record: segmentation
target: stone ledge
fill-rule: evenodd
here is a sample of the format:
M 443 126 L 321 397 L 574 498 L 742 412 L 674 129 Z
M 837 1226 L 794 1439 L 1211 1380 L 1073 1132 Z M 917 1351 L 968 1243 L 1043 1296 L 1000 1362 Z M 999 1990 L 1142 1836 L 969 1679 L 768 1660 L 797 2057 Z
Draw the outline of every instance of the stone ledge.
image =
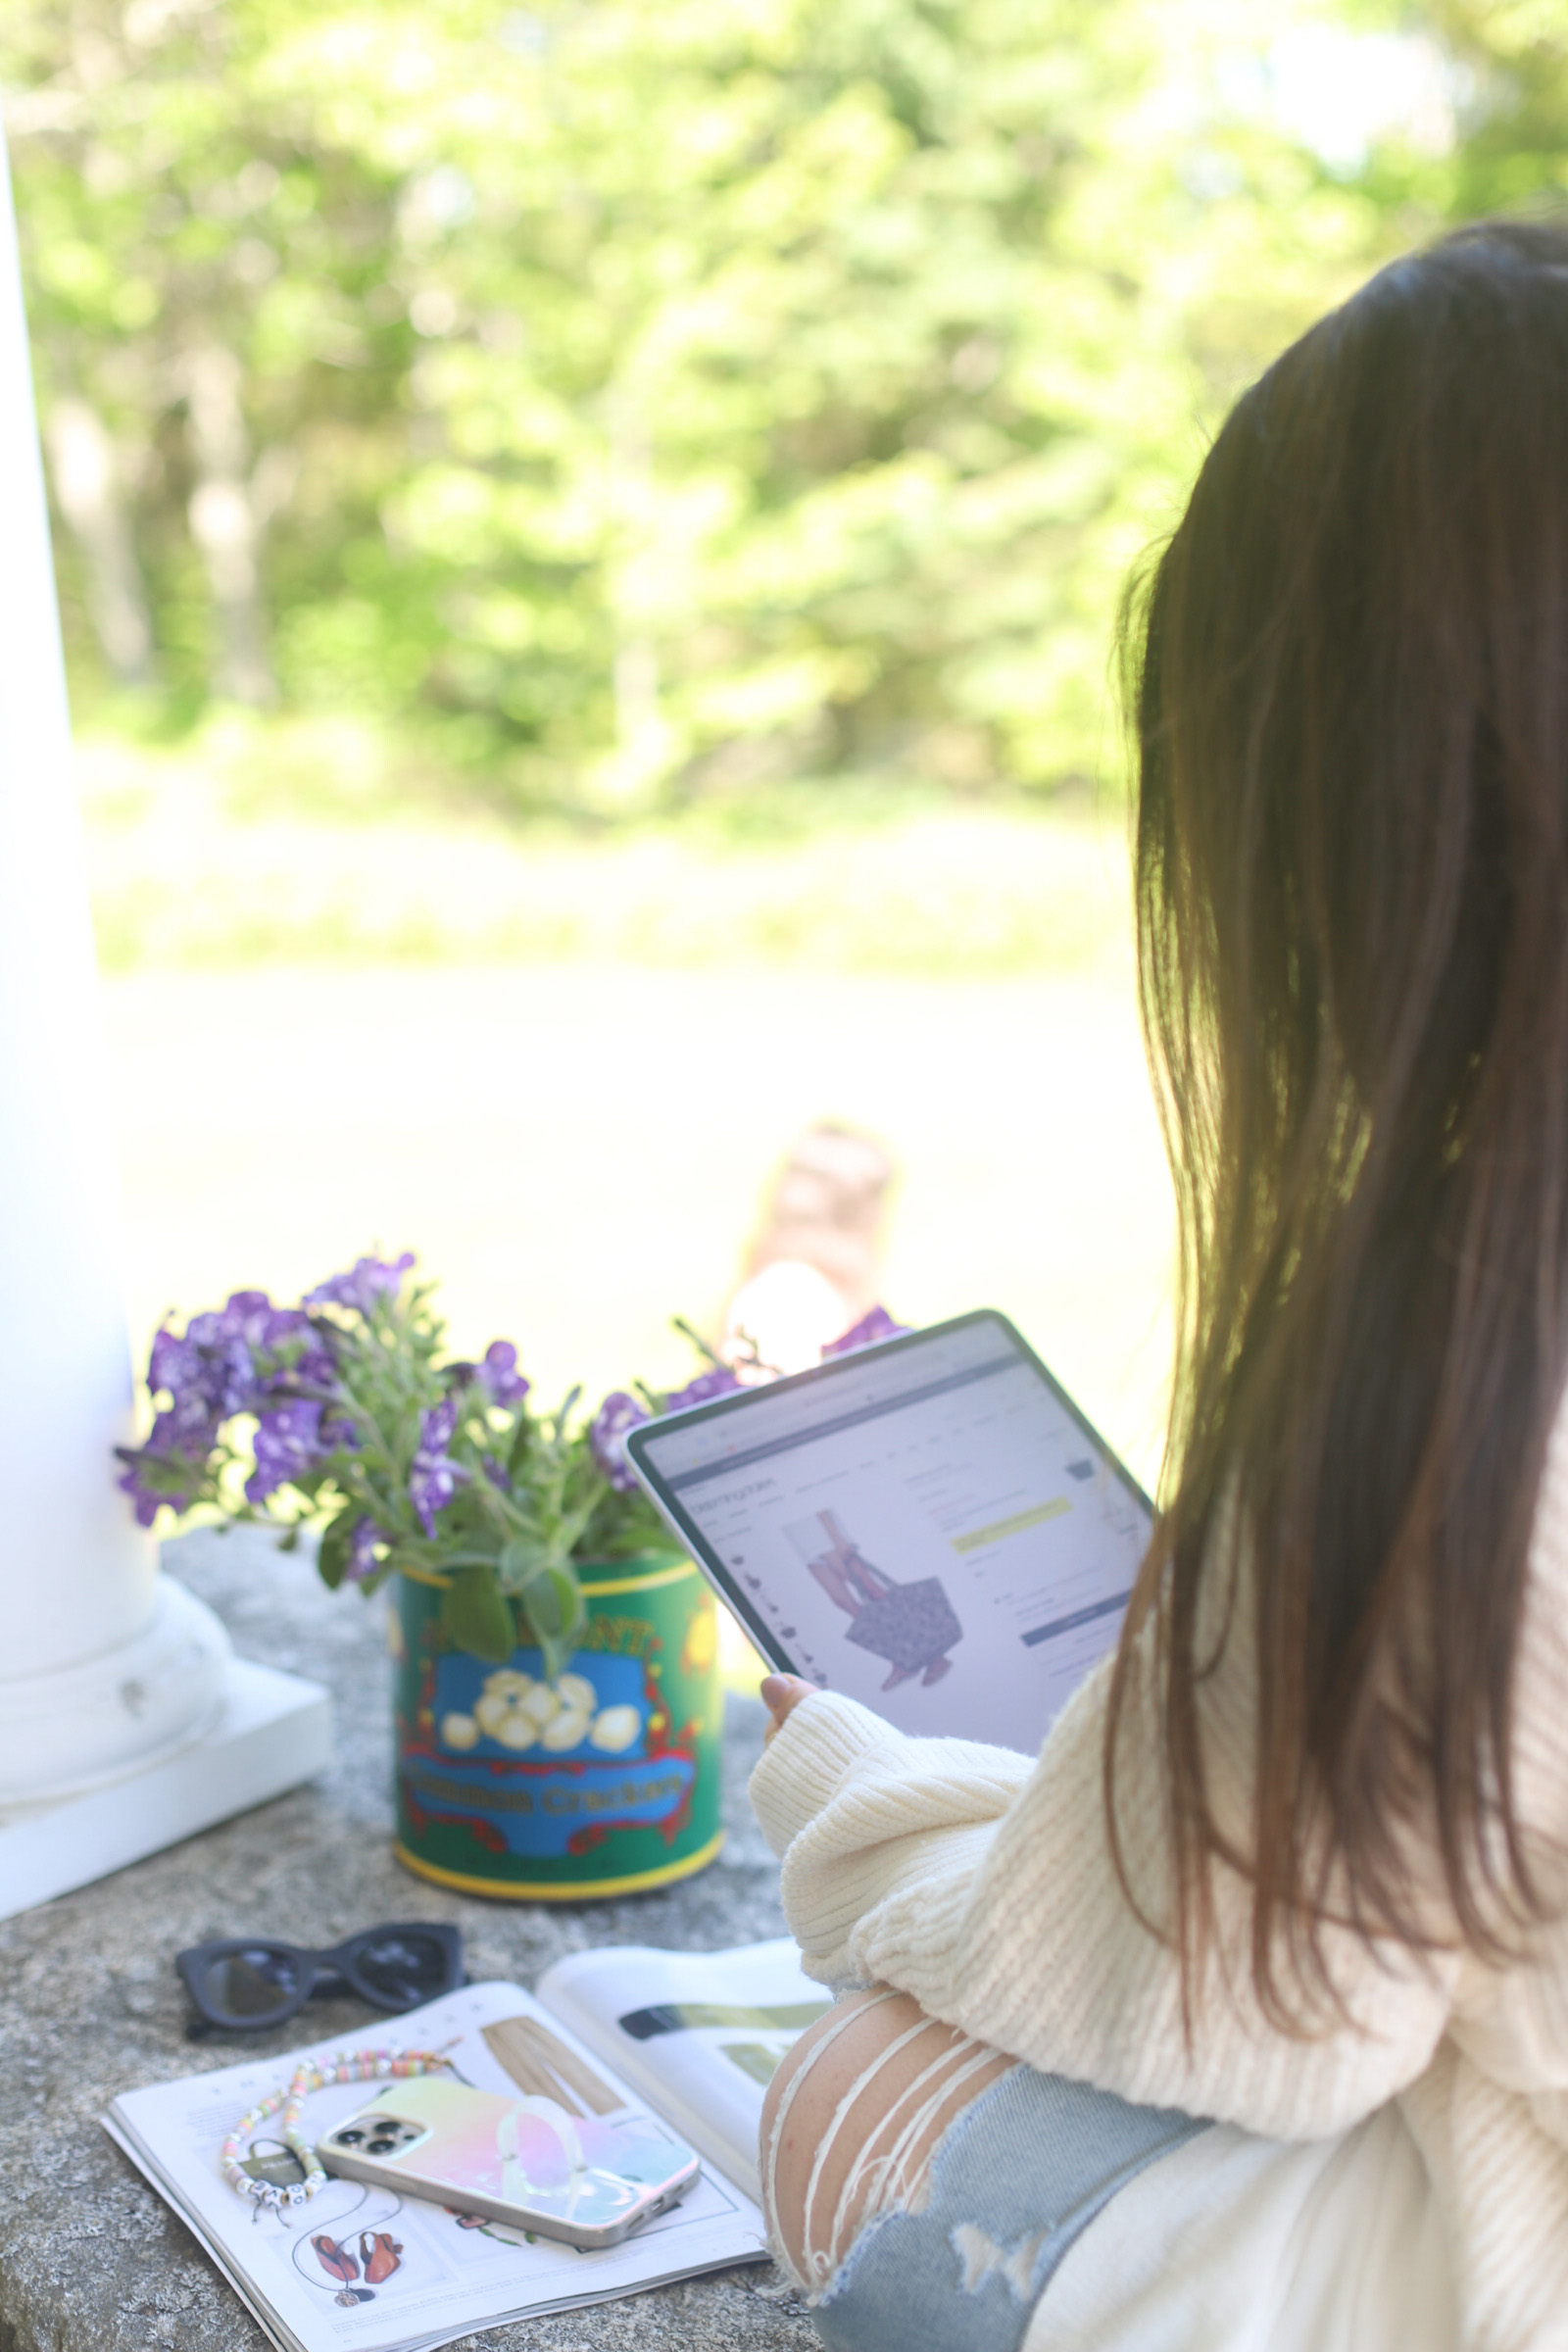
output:
M 744 1782 L 761 1741 L 760 1704 L 731 1699 L 726 1732 L 726 1845 L 718 1861 L 694 1881 L 641 1897 L 570 1908 L 497 1905 L 449 1894 L 403 1872 L 390 1856 L 390 1725 L 380 1608 L 322 1592 L 307 1559 L 278 1555 L 259 1530 L 189 1536 L 166 1547 L 166 1564 L 225 1619 L 239 1653 L 326 1684 L 332 1691 L 338 1745 L 333 1763 L 316 1782 L 95 1885 L 0 1924 L 0 2346 L 7 2352 L 141 2352 L 164 2344 L 212 2352 L 262 2352 L 266 2338 L 183 2229 L 102 2132 L 96 2119 L 120 2090 L 290 2046 L 299 2028 L 239 2042 L 186 2040 L 183 1995 L 171 1965 L 174 1950 L 210 1937 L 264 1929 L 318 1946 L 385 1917 L 449 1919 L 462 1925 L 471 1974 L 532 1984 L 558 1956 L 601 1942 L 631 1941 L 703 1949 L 782 1934 L 776 1868 L 745 1804 Z M 470 2352 L 806 2352 L 818 2341 L 807 2316 L 767 2268 L 758 2266 L 461 2339 Z M 312 2034 L 363 2034 L 377 2022 L 355 2001 L 313 2003 Z

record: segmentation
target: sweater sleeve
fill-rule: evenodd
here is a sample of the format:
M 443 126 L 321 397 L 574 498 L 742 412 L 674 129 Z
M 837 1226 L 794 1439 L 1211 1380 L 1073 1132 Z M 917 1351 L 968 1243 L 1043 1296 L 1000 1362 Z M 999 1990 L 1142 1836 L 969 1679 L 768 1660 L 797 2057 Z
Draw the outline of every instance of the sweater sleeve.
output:
M 1126 1742 L 1117 1794 L 1124 1859 L 1140 1904 L 1132 1907 L 1117 1875 L 1105 1820 L 1102 1763 L 1110 1661 L 1087 1681 L 1053 1729 L 1038 1761 L 966 1742 L 907 1739 L 851 1700 L 819 1693 L 796 1708 L 753 1774 L 752 1796 L 766 1836 L 783 1860 L 783 1904 L 809 1972 L 827 1983 L 889 1983 L 913 1994 L 930 2013 L 1042 2069 L 1085 2081 L 1137 2102 L 1176 2108 L 1283 2138 L 1310 2138 L 1347 2129 L 1423 2073 L 1446 2027 L 1456 1963 L 1327 1931 L 1324 1946 L 1344 2007 L 1308 2035 L 1283 2034 L 1264 2014 L 1250 1980 L 1250 1891 L 1238 1874 L 1215 1868 L 1215 1936 L 1184 2024 L 1180 1966 L 1168 1940 L 1141 1919 L 1170 1916 L 1160 1768 L 1152 1740 Z M 1238 1724 L 1221 1712 L 1214 1725 L 1214 1759 L 1235 1769 Z

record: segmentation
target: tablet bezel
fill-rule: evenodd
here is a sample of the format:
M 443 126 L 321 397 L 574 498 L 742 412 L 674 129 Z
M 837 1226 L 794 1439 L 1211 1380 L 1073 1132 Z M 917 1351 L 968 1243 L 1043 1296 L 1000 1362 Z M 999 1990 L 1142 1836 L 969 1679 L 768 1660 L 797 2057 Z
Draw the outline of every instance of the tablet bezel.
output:
M 628 1434 L 624 1446 L 635 1476 L 677 1541 L 743 1625 L 755 1646 L 779 1671 L 797 1675 L 804 1673 L 675 1496 L 666 1490 L 658 1467 L 647 1458 L 646 1446 L 660 1435 L 747 1409 L 762 1397 L 811 1385 L 828 1385 L 848 1367 L 860 1364 L 868 1356 L 911 1352 L 922 1345 L 984 1322 L 997 1328 L 1030 1365 L 1093 1448 L 1148 1518 L 1151 1537 L 1155 1519 L 1155 1504 L 1125 1464 L 1006 1316 L 994 1308 L 980 1308 L 933 1325 L 856 1348 L 802 1372 L 751 1387 L 640 1424 Z

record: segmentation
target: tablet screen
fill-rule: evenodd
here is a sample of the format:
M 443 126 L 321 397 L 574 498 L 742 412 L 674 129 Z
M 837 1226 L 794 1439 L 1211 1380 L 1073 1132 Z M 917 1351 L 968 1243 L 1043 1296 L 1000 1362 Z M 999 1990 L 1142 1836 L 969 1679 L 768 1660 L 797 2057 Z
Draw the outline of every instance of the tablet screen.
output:
M 809 1372 L 652 1423 L 633 1433 L 628 1449 L 645 1484 L 774 1664 L 863 1701 L 905 1731 L 969 1737 L 1032 1752 L 1071 1691 L 1113 1641 L 1152 1525 L 1148 1499 L 1004 1317 L 988 1310 L 850 1354 Z

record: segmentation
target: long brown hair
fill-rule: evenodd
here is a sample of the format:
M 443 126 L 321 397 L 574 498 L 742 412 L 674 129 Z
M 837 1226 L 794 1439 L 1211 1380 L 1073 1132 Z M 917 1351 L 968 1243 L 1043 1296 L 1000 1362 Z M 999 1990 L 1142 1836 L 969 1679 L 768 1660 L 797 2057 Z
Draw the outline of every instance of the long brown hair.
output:
M 1568 1354 L 1568 231 L 1495 221 L 1392 266 L 1293 346 L 1240 401 L 1209 451 L 1183 521 L 1124 611 L 1122 648 L 1140 764 L 1136 883 L 1142 1006 L 1179 1201 L 1178 1366 L 1159 1532 L 1135 1592 L 1112 1691 L 1105 1777 L 1114 1834 L 1118 1739 L 1141 1639 L 1153 1638 L 1182 1951 L 1189 1968 L 1212 1926 L 1212 1869 L 1221 1859 L 1250 1875 L 1254 1984 L 1276 2022 L 1299 2025 L 1330 1983 L 1321 1936 L 1327 1916 L 1418 1945 L 1434 1936 L 1409 1865 L 1417 1845 L 1436 1852 L 1458 1941 L 1494 1953 L 1542 1903 L 1521 1841 L 1510 1774 L 1511 1698 L 1534 1504 Z M 1246 1837 L 1222 1826 L 1204 1769 L 1205 1611 L 1243 1576 L 1255 1636 L 1256 1741 Z

